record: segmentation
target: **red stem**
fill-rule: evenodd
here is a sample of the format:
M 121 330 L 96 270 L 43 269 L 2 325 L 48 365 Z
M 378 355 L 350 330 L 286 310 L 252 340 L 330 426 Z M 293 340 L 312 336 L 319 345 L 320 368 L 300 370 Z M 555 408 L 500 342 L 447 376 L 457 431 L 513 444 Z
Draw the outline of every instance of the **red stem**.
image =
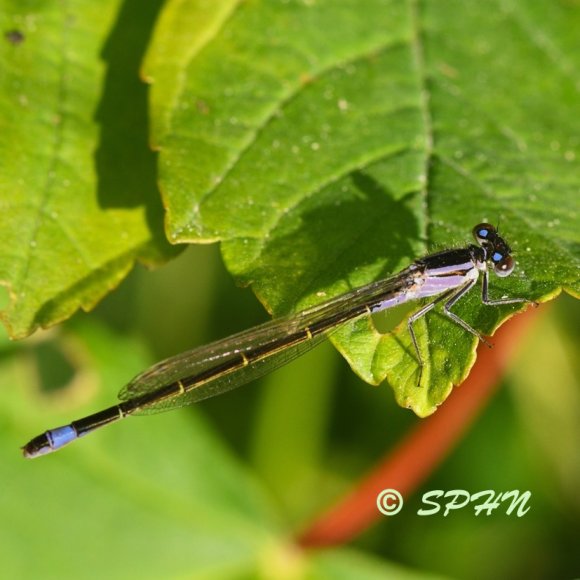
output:
M 423 421 L 365 477 L 360 481 L 354 490 L 314 521 L 297 539 L 298 544 L 304 547 L 318 547 L 345 543 L 359 535 L 382 517 L 376 506 L 376 497 L 385 488 L 397 489 L 405 499 L 414 492 L 447 456 L 499 386 L 500 380 L 519 344 L 523 334 L 527 331 L 535 318 L 537 309 L 531 307 L 522 315 L 516 316 L 500 328 L 494 337 L 494 348 L 479 348 L 477 360 L 469 376 L 460 388 L 456 388 L 437 412 Z

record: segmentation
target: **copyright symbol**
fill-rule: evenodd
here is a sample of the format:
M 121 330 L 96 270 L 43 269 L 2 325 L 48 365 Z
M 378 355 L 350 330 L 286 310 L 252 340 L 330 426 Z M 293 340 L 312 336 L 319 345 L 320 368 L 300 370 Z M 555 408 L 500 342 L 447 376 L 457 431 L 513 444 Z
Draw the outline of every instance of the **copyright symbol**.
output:
M 397 490 L 391 489 L 384 489 L 378 494 L 376 502 L 378 510 L 384 515 L 391 516 L 400 512 L 403 506 L 403 498 Z

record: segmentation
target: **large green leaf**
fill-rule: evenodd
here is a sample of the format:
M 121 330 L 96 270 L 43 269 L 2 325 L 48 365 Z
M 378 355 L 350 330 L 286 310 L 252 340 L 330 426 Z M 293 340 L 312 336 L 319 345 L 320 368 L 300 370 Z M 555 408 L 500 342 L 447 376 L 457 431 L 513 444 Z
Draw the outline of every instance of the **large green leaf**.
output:
M 42 419 L 33 409 L 50 409 L 64 420 L 74 407 L 79 412 L 78 398 L 87 402 L 87 394 L 98 392 L 101 405 L 106 403 L 118 385 L 147 362 L 136 342 L 117 336 L 92 323 L 60 337 L 47 337 L 21 348 L 8 360 L 3 356 L 0 366 L 0 383 L 17 387 L 10 392 L 3 388 L 0 421 L 0 457 L 5 488 L 0 500 L 0 556 L 5 574 L 10 577 L 104 577 L 125 578 L 136 575 L 153 578 L 206 573 L 224 578 L 256 566 L 261 552 L 274 543 L 277 526 L 268 496 L 215 438 L 199 413 L 177 413 L 131 422 L 127 429 L 113 429 L 72 452 L 55 456 L 54 462 L 25 462 L 17 451 L 25 432 Z M 74 366 L 73 383 L 61 393 L 60 406 L 70 410 L 57 412 L 59 397 L 41 397 L 46 376 L 29 379 L 30 360 L 38 357 L 39 347 L 45 345 L 64 351 Z M 30 405 L 30 396 L 36 396 L 38 405 Z M 49 369 L 56 370 L 54 354 Z
M 361 552 L 328 550 L 323 554 L 297 550 L 280 508 L 257 478 L 228 451 L 204 419 L 200 408 L 142 419 L 135 418 L 88 439 L 43 461 L 25 462 L 17 448 L 34 427 L 47 420 L 39 413 L 48 411 L 54 420 L 69 421 L 71 412 L 82 413 L 100 404 L 107 404 L 117 386 L 147 363 L 138 341 L 116 335 L 91 320 L 65 332 L 48 334 L 13 348 L 0 333 L 0 384 L 12 384 L 12 390 L 0 389 L 0 460 L 4 485 L 0 500 L 0 557 L 3 575 L 12 578 L 124 578 L 137 576 L 151 578 L 206 578 L 351 577 L 356 572 L 358 578 L 416 578 L 424 576 Z M 62 352 L 73 366 L 72 382 L 58 394 L 42 392 L 52 373 L 59 372 L 54 352 Z M 45 374 L 31 376 L 32 361 L 40 362 L 42 349 L 53 349 Z M 29 404 L 33 397 L 38 405 Z
M 0 4 L 0 28 L 3 34 L 0 44 L 0 164 L 0 283 L 8 288 L 10 303 L 1 315 L 13 338 L 27 335 L 38 326 L 48 326 L 71 315 L 78 307 L 88 309 L 120 282 L 137 259 L 149 263 L 161 261 L 170 251 L 162 230 L 162 209 L 155 184 L 155 159 L 147 147 L 146 92 L 137 75 L 140 56 L 158 2 L 127 12 L 128 2 L 120 12 L 121 1 L 111 0 L 96 3 L 89 0 L 67 4 L 48 2 L 3 0 Z
M 317 302 L 386 275 L 427 251 L 469 242 L 471 227 L 482 220 L 498 222 L 518 256 L 517 270 L 509 279 L 492 280 L 492 296 L 510 295 L 545 301 L 563 289 L 579 294 L 579 238 L 577 229 L 580 144 L 580 119 L 577 39 L 580 11 L 576 4 L 533 0 L 484 1 L 480 3 L 382 0 L 335 2 L 200 2 L 168 1 L 158 25 L 144 68 L 153 85 L 154 139 L 160 150 L 160 179 L 168 214 L 168 235 L 173 242 L 221 241 L 226 265 L 242 284 L 251 285 L 268 310 L 279 314 Z M 465 376 L 474 359 L 475 338 L 436 313 L 416 325 L 425 363 L 422 389 L 416 388 L 418 368 L 405 325 L 388 335 L 378 333 L 370 320 L 357 321 L 334 335 L 333 340 L 360 376 L 372 383 L 391 382 L 399 402 L 421 415 L 429 414 Z M 484 333 L 490 333 L 518 307 L 485 308 L 474 291 L 455 311 Z

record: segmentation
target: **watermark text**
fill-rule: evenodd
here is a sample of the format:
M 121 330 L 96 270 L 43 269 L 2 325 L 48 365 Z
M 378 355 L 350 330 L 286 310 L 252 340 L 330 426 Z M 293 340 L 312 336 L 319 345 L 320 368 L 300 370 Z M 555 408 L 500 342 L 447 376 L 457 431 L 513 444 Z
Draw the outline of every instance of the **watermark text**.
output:
M 530 507 L 531 492 L 516 490 L 497 492 L 493 490 L 487 490 L 471 493 L 465 490 L 457 489 L 448 491 L 440 490 L 431 490 L 424 493 L 421 499 L 421 508 L 416 512 L 420 516 L 429 516 L 441 514 L 446 518 L 450 513 L 463 509 L 473 509 L 475 516 L 485 515 L 489 516 L 494 512 L 499 510 L 510 516 L 522 517 L 529 511 Z M 404 503 L 402 495 L 395 489 L 384 489 L 378 494 L 376 502 L 378 510 L 384 515 L 391 516 L 400 512 Z

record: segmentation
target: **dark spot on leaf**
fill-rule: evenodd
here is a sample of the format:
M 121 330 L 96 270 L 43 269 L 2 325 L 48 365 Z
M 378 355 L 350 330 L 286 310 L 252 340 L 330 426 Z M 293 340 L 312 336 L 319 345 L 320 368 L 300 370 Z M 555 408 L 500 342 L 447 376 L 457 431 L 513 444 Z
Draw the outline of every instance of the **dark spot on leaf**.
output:
M 45 341 L 34 346 L 33 353 L 39 377 L 41 391 L 45 394 L 52 394 L 58 391 L 61 391 L 70 385 L 76 371 L 75 366 L 64 351 L 56 344 L 51 341 Z
M 5 32 L 5 37 L 7 41 L 14 45 L 19 45 L 25 40 L 25 36 L 23 32 L 16 29 L 15 29 Z

